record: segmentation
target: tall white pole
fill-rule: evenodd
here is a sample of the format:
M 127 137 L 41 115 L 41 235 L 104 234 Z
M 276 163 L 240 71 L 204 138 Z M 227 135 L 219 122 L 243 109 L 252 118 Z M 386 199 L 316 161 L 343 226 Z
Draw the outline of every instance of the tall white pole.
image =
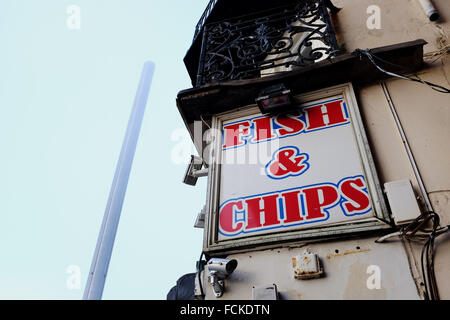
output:
M 83 299 L 88 300 L 100 300 L 102 296 L 108 269 L 121 212 L 134 156 L 138 138 L 152 80 L 155 67 L 153 62 L 148 61 L 144 65 L 128 124 L 111 188 L 95 250 L 84 294 Z

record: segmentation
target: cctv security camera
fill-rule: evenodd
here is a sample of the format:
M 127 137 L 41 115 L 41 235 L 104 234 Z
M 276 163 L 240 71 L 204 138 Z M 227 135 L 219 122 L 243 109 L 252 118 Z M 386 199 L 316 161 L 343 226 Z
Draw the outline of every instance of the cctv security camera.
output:
M 212 258 L 207 262 L 207 266 L 209 273 L 208 279 L 213 289 L 215 296 L 218 298 L 222 296 L 225 288 L 223 280 L 227 278 L 236 269 L 237 265 L 237 260 L 233 259 Z
M 221 280 L 225 279 L 236 269 L 237 265 L 237 260 L 233 259 L 232 259 L 211 258 L 207 263 L 208 269 L 210 272 L 214 272 L 219 279 Z
M 197 181 L 198 177 L 207 176 L 208 174 L 208 169 L 205 169 L 201 170 L 201 169 L 203 165 L 203 160 L 202 158 L 197 156 L 191 155 L 191 160 L 186 171 L 183 181 L 183 183 L 190 185 L 195 186 Z

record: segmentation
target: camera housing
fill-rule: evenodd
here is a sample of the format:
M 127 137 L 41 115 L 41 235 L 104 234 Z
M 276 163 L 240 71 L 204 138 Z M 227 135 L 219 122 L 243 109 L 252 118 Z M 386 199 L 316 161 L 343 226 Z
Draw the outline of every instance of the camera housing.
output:
M 203 165 L 203 160 L 202 158 L 197 156 L 191 155 L 191 159 L 184 176 L 183 183 L 193 186 L 195 186 L 197 182 L 198 177 L 205 176 L 209 173 L 207 169 L 201 170 L 201 169 Z
M 207 263 L 208 272 L 209 272 L 208 278 L 209 282 L 213 289 L 213 291 L 217 299 L 223 295 L 225 288 L 224 281 L 227 277 L 233 273 L 236 268 L 238 264 L 237 260 L 233 259 L 211 258 Z

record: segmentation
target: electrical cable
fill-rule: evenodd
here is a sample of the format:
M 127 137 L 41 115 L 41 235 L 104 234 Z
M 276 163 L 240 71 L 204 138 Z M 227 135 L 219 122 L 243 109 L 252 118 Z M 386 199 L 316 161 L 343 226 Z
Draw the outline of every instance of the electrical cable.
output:
M 203 123 L 209 128 L 207 129 L 211 129 L 211 126 L 203 119 L 202 114 L 200 114 L 200 118 Z
M 438 214 L 433 211 L 428 211 L 414 220 L 412 223 L 406 226 L 401 229 L 403 235 L 407 240 L 415 237 L 418 230 L 423 229 L 423 226 L 429 222 L 432 222 L 432 230 L 421 230 L 428 233 L 428 238 L 423 247 L 421 253 L 421 266 L 425 289 L 426 297 L 427 300 L 439 300 L 439 295 L 434 268 L 434 245 L 436 237 L 448 230 L 448 226 L 443 228 L 439 228 L 440 218 Z
M 435 25 L 439 30 L 440 35 L 438 37 L 436 42 L 439 49 L 436 50 L 428 53 L 424 54 L 424 60 L 432 60 L 430 63 L 432 64 L 437 61 L 437 60 L 450 53 L 450 44 L 448 43 L 449 39 L 447 34 L 439 25 Z
M 204 254 L 204 252 L 202 251 L 198 262 L 197 273 L 198 280 L 201 294 L 202 296 L 206 295 L 204 293 L 202 284 L 201 279 L 201 271 L 202 273 L 201 266 L 200 268 L 202 262 L 202 258 Z
M 438 230 L 439 222 L 440 221 L 439 217 L 435 212 L 430 213 L 433 217 L 433 227 L 432 231 L 429 236 L 429 238 L 426 242 L 422 250 L 421 257 L 421 262 L 422 272 L 424 275 L 424 281 L 427 295 L 427 299 L 432 300 L 439 300 L 439 294 L 437 286 L 434 268 L 434 244 L 437 237 L 436 231 Z
M 435 239 L 439 236 L 449 231 L 450 231 L 450 225 L 439 228 L 440 222 L 440 217 L 435 211 L 427 211 L 419 216 L 413 221 L 407 225 L 402 227 L 399 231 L 386 235 L 376 240 L 375 243 L 380 243 L 391 237 L 400 236 L 410 241 L 416 241 L 416 238 L 420 238 L 420 243 L 423 243 L 424 239 L 426 240 L 421 251 L 421 269 L 424 282 L 426 300 L 440 300 L 434 267 L 435 255 L 434 251 L 435 243 Z M 431 229 L 424 228 L 430 221 L 432 225 Z
M 390 238 L 397 236 L 401 236 L 402 234 L 402 232 L 400 231 L 396 231 L 398 232 L 391 233 L 380 238 L 375 241 L 375 243 L 381 243 Z
M 393 72 L 388 71 L 379 66 L 375 61 L 375 59 L 387 64 L 400 68 L 405 70 L 405 67 L 394 64 L 382 59 L 382 58 L 378 57 L 371 52 L 371 50 L 357 49 L 353 52 L 361 57 L 366 56 L 369 60 L 379 71 L 384 73 L 390 76 L 399 78 L 405 80 L 416 82 L 424 84 L 428 86 L 432 89 L 438 92 L 443 93 L 450 93 L 450 89 L 444 87 L 427 81 L 425 81 L 415 74 L 414 75 L 417 79 L 412 78 L 408 76 L 404 76 Z

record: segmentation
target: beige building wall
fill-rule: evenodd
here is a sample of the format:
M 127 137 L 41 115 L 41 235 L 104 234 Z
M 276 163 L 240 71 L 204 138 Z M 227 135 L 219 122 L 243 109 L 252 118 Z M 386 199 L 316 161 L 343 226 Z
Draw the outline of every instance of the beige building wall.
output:
M 223 299 L 252 299 L 252 286 L 276 283 L 283 299 L 419 299 L 423 288 L 420 267 L 420 246 L 395 238 L 385 244 L 374 244 L 375 237 L 362 239 L 285 246 L 278 249 L 258 250 L 229 256 L 239 260 L 238 268 L 226 282 L 227 290 Z M 385 83 L 413 154 L 413 160 L 408 156 L 386 96 L 379 82 L 355 88 L 359 104 L 381 183 L 403 179 L 411 180 L 420 202 L 424 203 L 411 161 L 415 161 L 433 209 L 440 215 L 442 226 L 450 224 L 450 95 L 436 92 L 423 84 L 397 79 L 389 79 Z M 426 40 L 425 53 L 425 66 L 418 75 L 423 79 L 450 88 L 450 58 L 448 54 L 441 55 L 444 47 L 450 43 L 450 6 L 448 0 L 433 0 L 442 18 L 436 23 L 429 21 L 417 0 L 333 0 L 334 5 L 343 9 L 332 18 L 339 44 L 344 51 L 351 52 L 357 48 L 366 49 L 420 39 Z M 324 265 L 326 276 L 321 279 L 302 281 L 293 279 L 291 258 L 306 248 L 318 253 Z M 450 300 L 450 236 L 444 234 L 436 243 L 436 257 L 435 270 L 441 298 Z M 382 289 L 373 291 L 366 288 L 367 266 L 372 264 L 379 265 L 382 271 Z M 369 30 L 366 25 L 368 17 L 367 8 L 372 5 L 380 7 L 381 29 Z M 208 299 L 214 299 L 209 285 L 205 285 Z
M 333 17 L 340 45 L 350 52 L 357 48 L 370 48 L 423 38 L 429 43 L 424 47 L 425 65 L 419 75 L 421 79 L 450 88 L 450 57 L 445 52 L 445 47 L 450 45 L 450 6 L 447 0 L 434 0 L 433 3 L 441 15 L 440 22 L 430 22 L 424 13 L 418 0 L 375 1 L 367 0 L 356 1 L 344 0 L 336 0 L 332 2 L 344 9 Z M 448 94 L 439 93 L 424 85 L 398 79 L 391 79 L 385 82 L 404 131 L 433 209 L 440 215 L 442 226 L 450 224 L 450 98 Z M 393 181 L 406 178 L 412 180 L 417 196 L 421 195 L 412 168 L 380 84 L 375 84 L 360 88 L 359 93 L 360 105 L 365 121 L 374 156 L 376 160 L 381 182 Z M 438 240 L 436 247 L 436 275 L 442 299 L 450 299 L 450 250 L 449 236 L 445 235 Z M 365 24 L 368 15 L 366 11 L 369 5 L 378 5 L 381 10 L 381 29 L 368 30 Z M 421 246 L 414 245 L 414 254 L 411 263 L 419 266 Z

